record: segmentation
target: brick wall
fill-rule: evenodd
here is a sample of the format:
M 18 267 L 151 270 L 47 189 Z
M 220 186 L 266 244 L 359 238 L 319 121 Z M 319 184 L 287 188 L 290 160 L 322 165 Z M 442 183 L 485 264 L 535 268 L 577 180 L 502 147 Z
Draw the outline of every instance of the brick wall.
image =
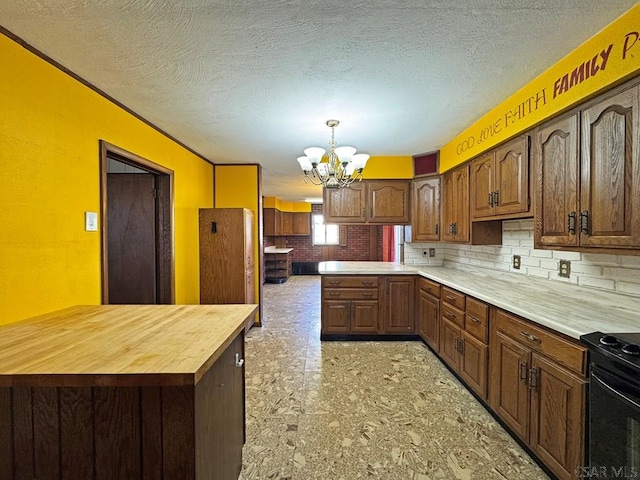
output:
M 533 219 L 503 221 L 503 246 L 478 246 L 447 244 L 405 244 L 405 258 L 408 249 L 413 252 L 410 258 L 419 265 L 422 245 L 436 249 L 437 255 L 442 257 L 446 266 L 461 268 L 470 265 L 502 271 L 507 274 L 535 276 L 597 289 L 640 297 L 640 256 L 617 255 L 534 249 Z M 558 263 L 561 259 L 571 261 L 571 273 L 569 279 L 558 276 Z M 521 267 L 518 271 L 512 267 L 512 255 L 521 255 Z
M 347 240 L 345 246 L 313 246 L 311 236 L 289 236 L 285 237 L 286 246 L 294 249 L 292 253 L 292 261 L 300 261 L 319 262 L 325 260 L 348 261 L 381 261 L 382 255 L 382 226 L 371 227 L 366 225 L 349 225 L 341 229 L 343 233 L 346 229 Z M 377 235 L 378 250 L 372 259 L 370 255 L 370 234 Z M 264 242 L 265 246 L 276 245 L 275 237 L 265 237 Z M 312 213 L 322 213 L 322 204 L 313 204 Z

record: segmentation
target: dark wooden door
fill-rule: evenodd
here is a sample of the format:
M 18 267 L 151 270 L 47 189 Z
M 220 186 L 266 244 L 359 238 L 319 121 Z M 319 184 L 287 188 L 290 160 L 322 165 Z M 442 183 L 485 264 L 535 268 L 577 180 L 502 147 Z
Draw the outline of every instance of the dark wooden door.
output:
M 581 198 L 580 203 L 581 227 L 580 240 L 581 246 L 606 247 L 629 247 L 640 246 L 640 124 L 638 107 L 640 87 L 634 87 L 611 98 L 607 98 L 582 112 Z
M 533 352 L 531 364 L 532 376 L 531 417 L 531 431 L 530 446 L 545 464 L 549 466 L 560 479 L 572 479 L 577 466 L 585 465 L 584 450 L 584 421 L 586 380 L 571 373 L 557 364 Z
M 413 196 L 411 204 L 412 212 L 412 241 L 416 242 L 421 241 L 440 241 L 440 177 L 415 180 L 413 184 Z
M 578 190 L 579 144 L 578 115 L 574 114 L 539 129 L 535 138 L 535 167 L 536 189 L 535 237 L 536 245 L 558 245 L 577 246 L 579 237 L 576 233 L 578 228 Z
M 470 182 L 472 190 L 471 193 L 471 212 L 472 218 L 479 218 L 494 215 L 494 210 L 492 196 L 493 192 L 496 190 L 494 182 L 494 153 L 489 153 L 472 162 L 470 170 Z
M 156 267 L 157 263 L 156 230 L 156 202 L 154 194 L 155 178 L 154 174 L 131 174 L 109 173 L 107 177 L 108 243 L 108 287 L 110 304 L 157 304 L 157 286 Z
M 525 212 L 529 211 L 529 136 L 521 136 L 496 149 L 495 156 L 495 188 L 497 193 L 494 197 L 495 215 L 504 215 Z
M 491 339 L 492 344 L 491 357 L 491 381 L 490 404 L 494 410 L 521 439 L 528 443 L 529 425 L 529 392 L 527 380 L 527 375 L 531 351 L 527 348 L 498 331 Z

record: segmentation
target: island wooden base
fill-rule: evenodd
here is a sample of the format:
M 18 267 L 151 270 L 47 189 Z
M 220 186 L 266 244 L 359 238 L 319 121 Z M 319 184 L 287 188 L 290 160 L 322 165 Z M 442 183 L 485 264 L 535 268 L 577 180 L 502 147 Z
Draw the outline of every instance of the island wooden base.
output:
M 244 437 L 244 367 L 236 367 L 236 354 L 244 359 L 244 337 L 241 331 L 196 385 L 168 386 L 57 386 L 54 374 L 50 386 L 22 386 L 0 387 L 0 479 L 47 479 L 107 480 L 156 479 L 170 480 L 237 479 L 241 468 Z

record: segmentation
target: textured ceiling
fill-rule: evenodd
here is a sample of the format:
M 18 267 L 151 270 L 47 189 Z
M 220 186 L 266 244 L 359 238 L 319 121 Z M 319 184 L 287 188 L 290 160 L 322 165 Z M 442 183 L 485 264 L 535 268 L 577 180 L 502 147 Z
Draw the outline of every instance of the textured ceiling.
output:
M 372 155 L 410 155 L 438 149 L 472 122 L 633 6 L 636 0 L 368 0 L 15 0 L 0 2 L 1 25 L 215 163 L 260 163 L 263 167 L 263 194 L 293 200 L 321 194 L 317 187 L 305 186 L 296 159 L 308 145 L 327 147 L 331 132 L 324 122 L 331 117 L 341 120 L 335 139 Z

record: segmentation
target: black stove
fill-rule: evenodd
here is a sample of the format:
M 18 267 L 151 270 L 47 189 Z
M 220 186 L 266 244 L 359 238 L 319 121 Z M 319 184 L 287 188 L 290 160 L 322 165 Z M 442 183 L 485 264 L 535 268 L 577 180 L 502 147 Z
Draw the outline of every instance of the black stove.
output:
M 590 372 L 588 437 L 589 467 L 602 474 L 598 478 L 633 478 L 640 477 L 640 333 L 621 333 L 605 334 L 600 331 L 581 336 L 582 342 L 588 347 L 590 356 Z

